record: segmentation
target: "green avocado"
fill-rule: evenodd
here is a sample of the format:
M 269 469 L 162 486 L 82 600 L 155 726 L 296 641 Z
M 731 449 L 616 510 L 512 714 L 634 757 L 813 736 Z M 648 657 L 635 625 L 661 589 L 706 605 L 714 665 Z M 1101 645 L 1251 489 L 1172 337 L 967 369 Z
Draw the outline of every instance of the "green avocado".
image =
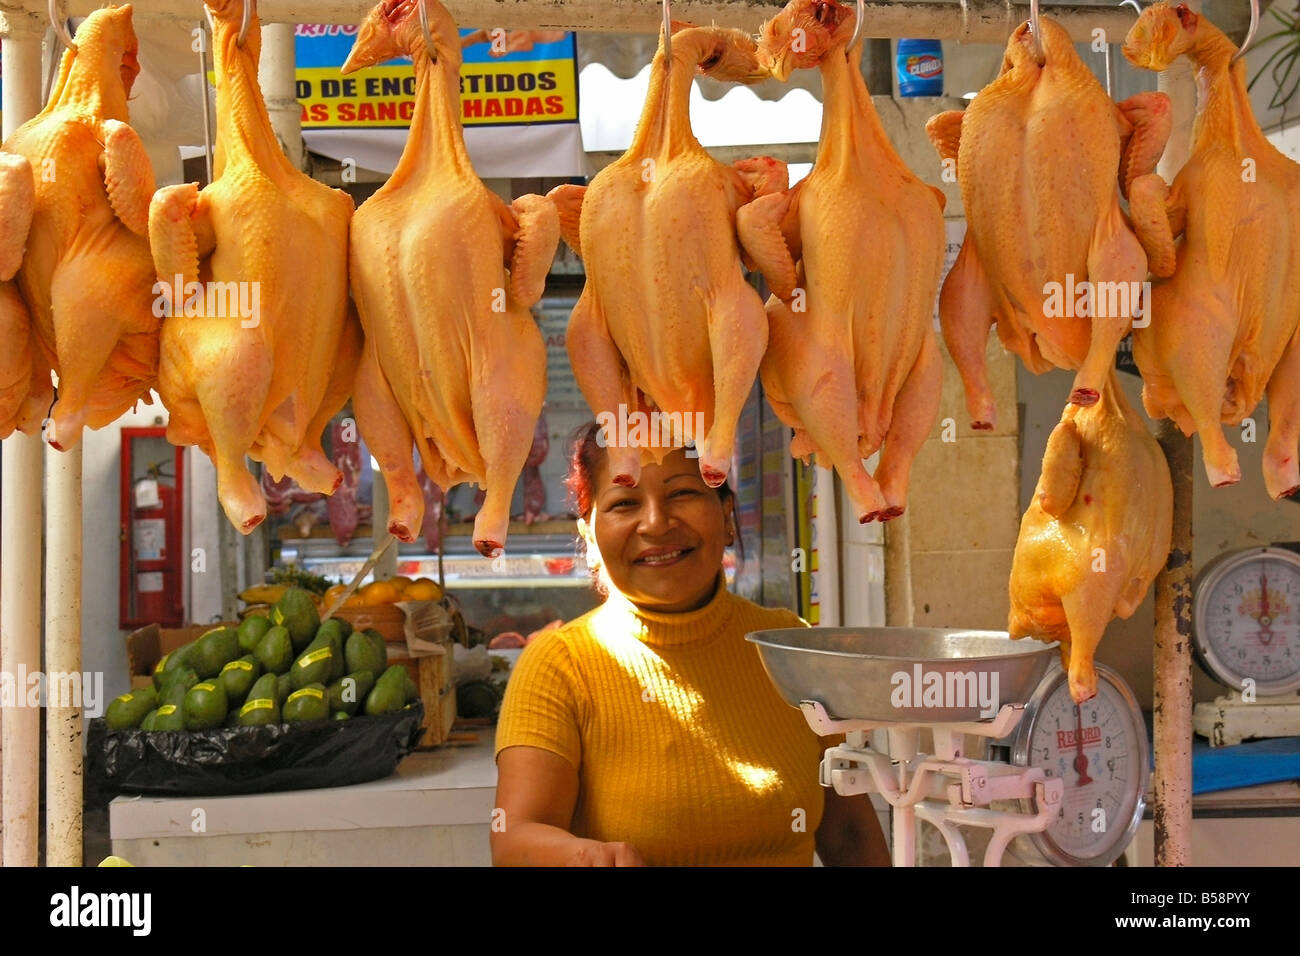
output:
M 154 729 L 160 731 L 184 731 L 184 698 L 193 684 L 188 685 L 178 679 L 168 684 L 155 717 Z
M 176 669 L 186 666 L 188 656 L 195 646 L 195 642 L 190 642 L 179 647 L 163 657 L 157 664 L 154 670 L 153 679 L 156 689 L 161 690 L 161 686 L 166 674 Z
M 138 729 L 145 731 L 153 731 L 157 729 L 156 724 L 157 710 L 151 710 L 142 720 Z
M 336 711 L 332 716 L 332 720 L 346 720 L 350 719 L 351 715 L 346 712 L 342 711 Z
M 277 676 L 276 691 L 276 697 L 278 705 L 282 707 L 285 701 L 293 689 L 290 673 L 286 673 Z
M 266 616 L 250 616 L 240 623 L 238 630 L 239 647 L 242 654 L 248 654 L 253 653 L 261 639 L 273 625 Z
M 227 695 L 220 681 L 210 680 L 198 683 L 188 690 L 184 699 L 183 709 L 185 729 L 193 731 L 222 726 L 227 714 L 228 704 Z
M 154 687 L 145 687 L 124 694 L 114 699 L 108 706 L 105 713 L 105 723 L 110 730 L 122 730 L 138 728 L 146 716 L 158 706 L 158 697 Z
M 292 641 L 294 651 L 299 652 L 312 641 L 320 624 L 318 611 L 315 604 L 305 590 L 290 587 L 273 607 L 269 616 L 272 624 L 284 626 L 288 631 Z
M 360 671 L 368 671 L 374 674 L 382 674 L 387 667 L 386 648 L 377 648 L 374 641 L 363 632 L 355 632 L 347 638 L 345 649 L 345 664 L 349 673 Z
M 244 703 L 237 711 L 238 725 L 243 726 L 253 726 L 269 724 L 277 724 L 281 722 L 281 713 L 279 701 L 276 694 L 277 675 L 267 673 L 258 678 L 250 690 Z
M 324 683 L 331 680 L 334 667 L 334 646 L 336 638 L 330 631 L 311 642 L 293 664 L 290 670 L 291 683 L 295 691 L 313 683 Z
M 187 690 L 200 680 L 197 673 L 192 667 L 184 664 L 178 667 L 170 669 L 163 674 L 161 684 L 158 691 L 160 699 L 166 698 L 169 692 L 173 687 L 180 686 Z
M 208 631 L 195 642 L 195 646 L 186 659 L 186 663 L 194 669 L 202 681 L 218 676 L 225 665 L 239 656 L 239 642 L 238 633 L 234 628 L 220 627 Z
M 329 698 L 325 686 L 317 682 L 298 689 L 289 695 L 282 709 L 282 718 L 284 723 L 289 724 L 328 719 L 330 715 Z
M 351 715 L 359 712 L 375 682 L 373 673 L 364 670 L 351 673 L 331 683 L 328 687 L 331 711 L 341 711 Z
M 273 626 L 262 637 L 254 651 L 254 656 L 265 672 L 277 674 L 287 673 L 293 662 L 293 649 L 289 632 L 283 626 Z
M 323 636 L 329 640 L 331 648 L 331 671 L 327 679 L 330 681 L 339 679 L 349 672 L 346 664 L 344 650 L 344 636 L 342 622 L 336 619 L 331 619 L 322 623 L 316 634 L 317 641 Z
M 399 710 L 406 701 L 406 685 L 409 679 L 406 669 L 403 665 L 397 664 L 391 666 L 380 676 L 366 698 L 364 708 L 365 714 L 372 716 Z
M 387 668 L 387 644 L 383 635 L 373 628 L 366 628 L 361 633 L 367 637 L 375 648 L 381 667 L 373 672 L 381 675 L 383 668 Z M 349 668 L 350 671 L 357 668 Z
M 232 709 L 246 697 L 251 687 L 262 674 L 262 668 L 254 656 L 250 654 L 230 662 L 223 668 L 218 678 L 225 688 L 230 706 Z

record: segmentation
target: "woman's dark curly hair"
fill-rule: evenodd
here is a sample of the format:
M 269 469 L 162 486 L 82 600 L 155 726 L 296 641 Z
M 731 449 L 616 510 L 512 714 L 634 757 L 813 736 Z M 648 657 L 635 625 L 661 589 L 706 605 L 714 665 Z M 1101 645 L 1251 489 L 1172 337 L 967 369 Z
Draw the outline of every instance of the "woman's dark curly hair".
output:
M 604 458 L 605 452 L 598 439 L 601 429 L 599 423 L 591 421 L 576 428 L 568 440 L 569 472 L 564 482 L 574 503 L 577 515 L 586 521 L 590 519 L 594 503 L 596 474 Z M 736 496 L 727 481 L 715 489 L 722 504 Z M 736 549 L 742 560 L 745 555 L 737 519 L 736 526 Z M 580 543 L 579 548 L 585 547 L 585 543 Z

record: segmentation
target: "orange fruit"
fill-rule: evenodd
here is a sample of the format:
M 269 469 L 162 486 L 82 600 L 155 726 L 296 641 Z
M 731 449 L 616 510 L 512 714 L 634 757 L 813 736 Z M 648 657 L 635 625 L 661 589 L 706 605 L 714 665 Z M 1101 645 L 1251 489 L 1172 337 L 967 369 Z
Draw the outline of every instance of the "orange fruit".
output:
M 442 590 L 437 583 L 428 579 L 423 578 L 414 582 L 406 588 L 404 595 L 405 599 L 416 601 L 436 601 L 442 598 Z
M 321 599 L 321 608 L 326 609 L 332 607 L 339 597 L 346 589 L 346 585 L 341 583 L 331 586 L 325 593 Z
M 365 606 L 374 606 L 393 603 L 402 600 L 402 593 L 400 587 L 389 580 L 375 581 L 359 589 L 357 593 L 361 595 Z

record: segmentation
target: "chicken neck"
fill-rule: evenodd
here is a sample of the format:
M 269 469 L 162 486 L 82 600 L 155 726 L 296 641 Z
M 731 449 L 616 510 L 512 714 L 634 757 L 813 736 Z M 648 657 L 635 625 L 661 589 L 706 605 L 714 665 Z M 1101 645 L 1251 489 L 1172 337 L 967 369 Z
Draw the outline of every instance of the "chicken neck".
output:
M 411 53 L 416 77 L 415 104 L 407 143 L 390 180 L 389 187 L 395 188 L 412 181 L 427 181 L 448 176 L 475 176 L 463 138 L 458 83 L 458 59 L 454 61 L 441 57 L 437 63 L 431 61 L 422 44 Z
M 691 128 L 689 110 L 690 93 L 697 67 L 714 48 L 713 40 L 706 31 L 688 28 L 673 34 L 671 64 L 665 58 L 662 39 L 652 62 L 650 86 L 633 141 L 626 155 L 639 157 L 669 155 L 684 151 L 703 151 Z
M 1255 119 L 1248 95 L 1244 60 L 1231 61 L 1238 48 L 1217 28 L 1202 16 L 1197 27 L 1195 43 L 1187 53 L 1196 66 L 1197 98 L 1197 113 L 1193 128 L 1193 150 L 1209 138 L 1231 142 L 1239 155 L 1248 156 L 1266 140 Z
M 237 45 L 240 24 L 238 15 L 231 20 L 217 19 L 214 28 L 214 70 L 217 81 L 217 134 L 213 166 L 213 180 L 220 179 L 230 156 L 247 156 L 272 181 L 280 183 L 300 176 L 280 147 L 270 121 L 257 79 L 258 64 L 260 56 L 260 23 L 254 13 L 242 48 Z
M 124 87 L 119 64 L 105 54 L 102 37 L 79 35 L 77 51 L 65 50 L 62 57 L 59 74 L 43 113 L 50 113 L 63 108 L 74 107 L 100 119 L 115 119 L 125 122 L 128 118 L 127 91 Z
M 901 163 L 881 123 L 857 62 L 846 55 L 842 46 L 830 50 L 819 64 L 823 85 L 823 113 L 816 167 L 827 168 L 834 166 L 880 170 L 882 157 L 896 166 Z

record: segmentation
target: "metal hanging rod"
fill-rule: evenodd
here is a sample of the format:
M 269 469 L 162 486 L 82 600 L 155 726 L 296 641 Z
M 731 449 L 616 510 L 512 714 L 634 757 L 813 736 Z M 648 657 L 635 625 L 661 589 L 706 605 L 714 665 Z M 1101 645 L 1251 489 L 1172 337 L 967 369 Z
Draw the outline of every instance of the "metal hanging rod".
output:
M 554 29 L 655 34 L 662 29 L 662 6 L 642 0 L 567 0 L 562 4 L 549 2 L 502 4 L 480 0 L 445 0 L 444 5 L 460 25 L 517 29 Z M 1013 29 L 1030 17 L 1029 3 L 1009 3 L 1004 0 L 967 0 L 965 18 L 961 3 L 865 1 L 863 36 L 932 38 L 1003 45 Z M 262 23 L 282 22 L 358 26 L 372 7 L 375 0 L 258 0 L 256 13 Z M 780 11 L 785 0 L 673 0 L 673 16 L 684 21 L 753 30 Z M 1096 27 L 1121 37 L 1133 23 L 1132 13 L 1107 6 L 1046 4 L 1042 12 L 1066 29 L 1077 42 L 1089 42 Z M 173 20 L 191 25 L 195 15 L 195 0 L 152 0 L 135 5 L 136 20 Z M 19 32 L 38 17 L 41 24 L 48 22 L 48 0 L 10 0 L 0 18 L 0 34 L 10 33 L 10 22 Z M 61 0 L 66 16 L 83 17 L 102 5 L 103 0 Z

